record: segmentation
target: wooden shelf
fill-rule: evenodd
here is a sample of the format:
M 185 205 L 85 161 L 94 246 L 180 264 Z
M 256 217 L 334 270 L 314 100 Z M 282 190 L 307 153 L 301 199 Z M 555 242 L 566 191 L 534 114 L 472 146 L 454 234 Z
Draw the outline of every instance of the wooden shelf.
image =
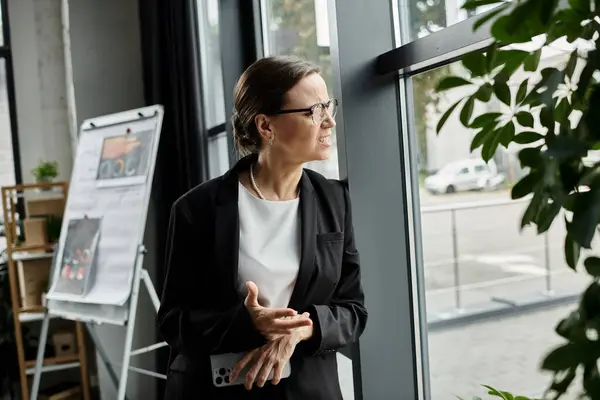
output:
M 45 310 L 46 309 L 42 306 L 33 306 L 31 307 L 23 307 L 19 309 L 18 310 L 19 313 L 43 313 Z
M 52 243 L 47 245 L 32 245 L 28 246 L 22 245 L 15 245 L 12 249 L 12 253 L 20 252 L 37 251 L 52 251 L 53 247 Z M 43 254 L 45 253 L 41 253 L 39 254 Z
M 12 259 L 15 261 L 27 261 L 52 258 L 54 256 L 54 252 L 37 253 L 29 252 L 16 252 L 12 254 Z
M 43 366 L 54 365 L 73 362 L 79 361 L 79 354 L 71 354 L 73 355 L 61 356 L 59 357 L 45 358 L 43 362 Z M 36 360 L 25 361 L 25 367 L 35 367 Z
M 42 321 L 47 314 L 43 306 L 21 307 L 19 280 L 18 262 L 33 260 L 51 260 L 54 256 L 53 250 L 56 244 L 28 245 L 18 241 L 19 222 L 38 214 L 60 214 L 61 219 L 64 211 L 50 210 L 46 212 L 36 211 L 27 206 L 24 215 L 17 215 L 18 199 L 30 205 L 38 201 L 61 199 L 67 200 L 68 182 L 55 182 L 54 183 L 7 186 L 0 188 L 2 212 L 8 257 L 8 267 L 16 344 L 19 370 L 21 399 L 29 399 L 30 383 L 26 375 L 32 375 L 35 371 L 36 360 L 25 360 L 25 355 L 22 331 L 23 322 Z M 90 399 L 89 381 L 83 325 L 75 321 L 75 335 L 77 342 L 78 353 L 65 356 L 45 358 L 42 363 L 40 373 L 65 370 L 72 368 L 79 368 L 81 376 L 82 398 L 86 400 Z M 60 204 L 63 209 L 65 204 Z

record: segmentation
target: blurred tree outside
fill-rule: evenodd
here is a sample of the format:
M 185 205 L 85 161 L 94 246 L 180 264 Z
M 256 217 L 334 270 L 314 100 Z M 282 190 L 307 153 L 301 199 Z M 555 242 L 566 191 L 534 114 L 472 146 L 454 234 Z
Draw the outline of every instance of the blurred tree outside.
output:
M 329 47 L 320 47 L 317 43 L 316 13 L 314 0 L 268 0 L 267 18 L 269 42 L 271 54 L 291 54 L 302 57 L 319 65 L 322 69 L 322 75 L 331 91 L 332 85 L 331 57 Z

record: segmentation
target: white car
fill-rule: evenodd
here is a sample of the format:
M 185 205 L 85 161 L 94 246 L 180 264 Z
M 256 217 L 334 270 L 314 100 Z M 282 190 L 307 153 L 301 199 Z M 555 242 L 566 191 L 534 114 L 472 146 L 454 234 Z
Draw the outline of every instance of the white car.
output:
M 504 180 L 504 175 L 498 173 L 496 165 L 492 159 L 487 164 L 481 159 L 467 159 L 449 163 L 435 173 L 425 179 L 424 183 L 426 190 L 433 194 L 448 193 L 452 193 L 462 191 L 494 189 L 501 185 Z

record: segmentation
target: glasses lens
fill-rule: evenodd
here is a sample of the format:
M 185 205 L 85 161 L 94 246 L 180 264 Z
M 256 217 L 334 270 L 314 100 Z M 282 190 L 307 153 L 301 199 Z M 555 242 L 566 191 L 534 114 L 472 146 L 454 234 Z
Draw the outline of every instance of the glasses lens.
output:
M 315 106 L 313 110 L 312 117 L 313 123 L 318 125 L 321 124 L 328 114 L 331 118 L 335 117 L 337 110 L 337 101 L 331 100 L 330 102 L 323 104 L 319 104 Z
M 334 118 L 336 116 L 337 108 L 337 101 L 334 99 L 328 103 L 327 113 L 328 112 L 331 117 L 332 118 Z

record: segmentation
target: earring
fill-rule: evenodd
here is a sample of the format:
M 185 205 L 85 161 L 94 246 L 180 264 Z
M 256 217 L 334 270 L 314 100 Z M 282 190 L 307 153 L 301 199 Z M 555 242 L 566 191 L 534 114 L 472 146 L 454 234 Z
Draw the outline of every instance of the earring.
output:
M 271 136 L 269 140 L 269 145 L 272 146 L 273 142 L 273 136 Z

